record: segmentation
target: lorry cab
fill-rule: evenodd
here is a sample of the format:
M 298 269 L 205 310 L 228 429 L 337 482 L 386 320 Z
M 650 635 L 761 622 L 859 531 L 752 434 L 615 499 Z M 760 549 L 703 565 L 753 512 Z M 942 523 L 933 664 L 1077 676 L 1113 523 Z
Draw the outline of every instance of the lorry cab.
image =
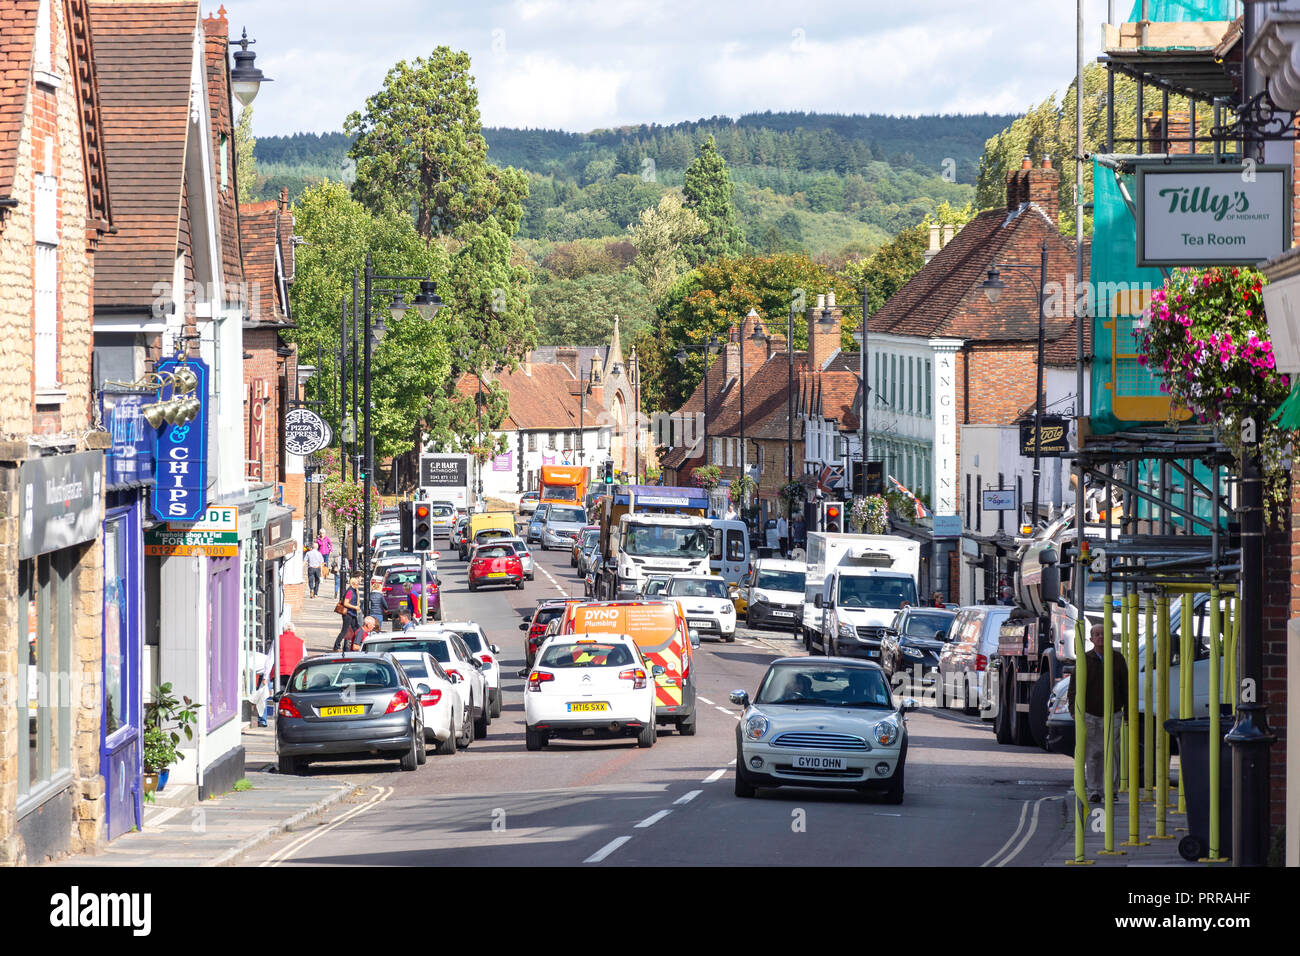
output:
M 693 656 L 700 637 L 690 631 L 680 603 L 674 600 L 632 600 L 574 604 L 566 609 L 559 631 L 565 634 L 586 634 L 603 633 L 626 634 L 634 639 L 649 664 L 662 666 L 663 672 L 655 676 L 655 719 L 658 724 L 674 724 L 679 734 L 690 736 L 696 734 L 696 685 Z
M 861 657 L 879 661 L 883 639 L 899 609 L 918 604 L 914 578 L 909 573 L 850 565 L 837 567 L 826 575 L 821 593 L 815 599 L 821 608 L 822 620 L 820 643 L 825 653 L 834 656 Z
M 711 519 L 710 569 L 713 574 L 722 577 L 729 584 L 739 584 L 748 574 L 751 568 L 750 547 L 748 527 L 744 521 L 737 519 Z

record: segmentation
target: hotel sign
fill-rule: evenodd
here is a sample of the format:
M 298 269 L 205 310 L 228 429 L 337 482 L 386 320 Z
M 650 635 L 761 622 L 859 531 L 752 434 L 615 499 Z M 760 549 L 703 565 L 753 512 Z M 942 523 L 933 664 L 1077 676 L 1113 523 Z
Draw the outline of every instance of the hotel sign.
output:
M 1200 163 L 1171 163 L 1161 163 L 1137 167 L 1137 266 L 1146 267 L 1248 265 L 1274 257 L 1291 246 L 1291 172 L 1289 166 L 1255 164 L 1223 166 Z
M 199 412 L 191 421 L 176 425 L 164 423 L 159 431 L 156 449 L 156 482 L 150 508 L 155 518 L 170 522 L 193 522 L 204 518 L 206 503 L 206 462 L 209 419 L 209 369 L 204 361 L 190 357 L 184 364 L 199 379 L 194 395 L 199 401 Z M 156 370 L 159 374 L 176 369 L 181 363 L 173 358 L 157 363 Z M 168 386 L 161 391 L 159 401 L 172 398 L 172 387 Z

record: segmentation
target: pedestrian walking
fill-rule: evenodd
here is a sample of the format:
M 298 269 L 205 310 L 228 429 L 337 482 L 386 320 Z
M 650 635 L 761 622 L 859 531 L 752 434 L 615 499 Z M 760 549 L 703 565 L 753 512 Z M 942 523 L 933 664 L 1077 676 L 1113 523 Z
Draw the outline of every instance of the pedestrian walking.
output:
M 379 631 L 379 626 L 378 622 L 374 616 L 366 616 L 363 621 L 360 630 L 354 633 L 351 646 L 351 650 L 358 651 L 362 650 L 365 640 Z
M 399 610 L 397 617 L 397 630 L 404 632 L 412 630 L 416 625 L 410 609 L 405 606 Z
M 794 539 L 797 546 L 802 547 L 806 547 L 806 526 L 805 517 L 801 511 L 794 517 Z
M 295 667 L 306 656 L 305 649 L 305 641 L 296 635 L 291 621 L 286 621 L 285 627 L 278 638 L 279 650 L 277 693 L 282 693 Z
M 1126 664 L 1122 655 L 1112 653 L 1112 710 L 1109 722 L 1104 719 L 1105 664 L 1101 656 L 1105 638 L 1102 625 L 1096 623 L 1091 630 L 1091 648 L 1084 658 L 1086 669 L 1086 689 L 1084 705 L 1084 722 L 1086 733 L 1085 758 L 1085 786 L 1090 803 L 1100 803 L 1106 747 L 1105 734 L 1109 726 L 1112 767 L 1112 786 L 1118 788 L 1119 770 L 1118 744 L 1120 733 L 1120 717 L 1127 699 L 1126 692 L 1128 681 Z M 1075 706 L 1077 665 L 1070 678 L 1068 700 L 1072 714 Z
M 342 617 L 341 629 L 333 648 L 336 652 L 344 648 L 346 642 L 350 641 L 358 626 L 360 591 L 361 580 L 359 576 L 354 576 L 349 579 L 346 589 L 340 600 L 336 605 L 336 610 Z
M 334 549 L 332 540 L 328 534 L 322 531 L 317 537 L 315 543 L 322 556 L 328 560 Z
M 307 568 L 308 582 L 311 598 L 317 598 L 322 572 L 325 560 L 319 549 L 319 545 L 313 543 L 303 556 Z
M 779 516 L 777 520 L 776 529 L 777 534 L 779 551 L 784 556 L 788 556 L 790 547 L 788 526 L 785 516 Z

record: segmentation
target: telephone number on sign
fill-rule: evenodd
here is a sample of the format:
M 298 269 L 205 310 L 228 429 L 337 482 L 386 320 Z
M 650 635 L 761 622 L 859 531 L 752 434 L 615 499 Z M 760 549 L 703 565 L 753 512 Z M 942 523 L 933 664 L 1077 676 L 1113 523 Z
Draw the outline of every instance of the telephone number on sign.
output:
M 226 545 L 146 545 L 145 552 L 147 556 L 197 556 L 220 557 L 234 557 L 238 555 L 238 546 Z

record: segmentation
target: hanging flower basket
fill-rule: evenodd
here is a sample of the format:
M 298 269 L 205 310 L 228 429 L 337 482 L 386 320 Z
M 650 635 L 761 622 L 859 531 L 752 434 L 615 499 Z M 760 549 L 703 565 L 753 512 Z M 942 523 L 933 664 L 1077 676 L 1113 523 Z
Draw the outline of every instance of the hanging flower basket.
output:
M 333 477 L 326 480 L 321 487 L 321 506 L 340 525 L 362 520 L 364 512 L 364 484 L 357 481 L 346 481 Z M 371 512 L 377 516 L 382 506 L 382 499 L 372 484 L 371 491 Z
M 1239 460 L 1242 456 L 1245 419 L 1253 419 L 1269 496 L 1279 505 L 1286 495 L 1286 461 L 1291 437 L 1290 430 L 1269 419 L 1288 396 L 1291 384 L 1288 376 L 1278 372 L 1267 328 L 1262 295 L 1263 275 L 1253 268 L 1210 268 L 1202 270 L 1180 269 L 1171 275 L 1164 288 L 1153 292 L 1144 327 L 1134 333 L 1138 340 L 1139 362 L 1163 378 L 1160 388 L 1171 396 L 1171 422 L 1180 408 L 1192 412 L 1200 422 L 1214 426 L 1222 441 Z
M 750 475 L 744 474 L 731 481 L 728 489 L 729 501 L 739 509 L 747 506 L 757 486 L 755 481 Z
M 884 497 L 880 495 L 855 498 L 849 516 L 850 523 L 855 529 L 856 533 L 885 534 L 888 529 L 889 507 Z
M 721 480 L 721 468 L 716 465 L 707 465 L 693 469 L 692 480 L 695 485 L 711 492 L 717 487 Z

